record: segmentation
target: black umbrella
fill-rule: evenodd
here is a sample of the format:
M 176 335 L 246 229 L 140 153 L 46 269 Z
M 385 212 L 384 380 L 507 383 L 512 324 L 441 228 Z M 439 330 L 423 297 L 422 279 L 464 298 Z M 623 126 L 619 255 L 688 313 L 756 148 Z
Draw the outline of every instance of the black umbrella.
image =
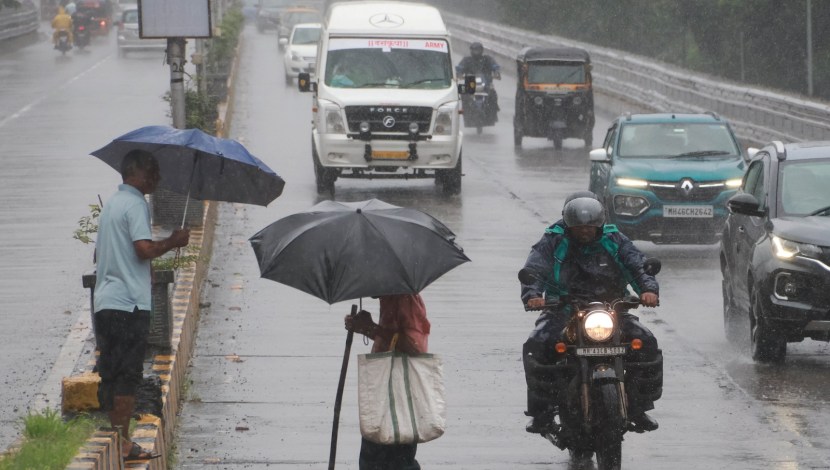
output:
M 350 203 L 323 201 L 307 211 L 280 219 L 254 235 L 250 240 L 260 266 L 261 276 L 296 288 L 322 299 L 330 304 L 344 300 L 385 295 L 418 293 L 433 281 L 456 266 L 470 260 L 455 243 L 452 231 L 432 216 L 414 209 L 400 207 L 373 199 L 366 201 Z M 334 469 L 340 409 L 353 333 L 348 331 L 335 403 L 329 469 Z M 351 314 L 357 313 L 357 306 L 353 305 Z
M 440 276 L 469 259 L 454 241 L 455 236 L 444 224 L 426 213 L 414 209 L 395 206 L 373 199 L 368 201 L 349 203 L 330 201 L 321 202 L 309 210 L 280 219 L 254 235 L 250 240 L 259 264 L 261 276 L 299 289 L 332 304 L 339 301 L 383 295 L 418 293 Z

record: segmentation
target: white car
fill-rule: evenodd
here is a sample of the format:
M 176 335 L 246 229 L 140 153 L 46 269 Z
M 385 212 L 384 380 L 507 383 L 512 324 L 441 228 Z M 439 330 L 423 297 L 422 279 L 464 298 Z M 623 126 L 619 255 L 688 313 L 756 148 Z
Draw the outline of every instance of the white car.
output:
M 118 22 L 117 40 L 118 52 L 120 57 L 125 57 L 128 51 L 137 51 L 141 50 L 152 51 L 165 51 L 167 46 L 167 42 L 165 38 L 155 39 L 143 39 L 139 37 L 139 13 L 136 5 L 122 5 L 122 12 L 121 17 Z
M 314 75 L 317 58 L 318 45 L 321 29 L 321 23 L 302 23 L 294 26 L 288 38 L 284 38 L 280 39 L 280 44 L 285 47 L 284 59 L 286 84 L 293 85 L 293 79 L 298 77 L 299 73 L 304 72 Z

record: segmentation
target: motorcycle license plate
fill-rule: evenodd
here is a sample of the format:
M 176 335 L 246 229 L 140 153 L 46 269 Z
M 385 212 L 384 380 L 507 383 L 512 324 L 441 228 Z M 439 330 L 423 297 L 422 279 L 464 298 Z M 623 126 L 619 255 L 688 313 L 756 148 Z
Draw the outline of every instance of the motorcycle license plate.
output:
M 612 347 L 596 347 L 576 348 L 576 356 L 613 356 L 624 355 L 626 352 L 626 348 L 623 346 L 616 346 Z
M 372 151 L 372 159 L 383 159 L 404 160 L 409 158 L 409 151 Z
M 713 206 L 709 205 L 685 206 L 687 205 L 667 205 L 663 207 L 663 217 L 680 218 L 713 218 Z

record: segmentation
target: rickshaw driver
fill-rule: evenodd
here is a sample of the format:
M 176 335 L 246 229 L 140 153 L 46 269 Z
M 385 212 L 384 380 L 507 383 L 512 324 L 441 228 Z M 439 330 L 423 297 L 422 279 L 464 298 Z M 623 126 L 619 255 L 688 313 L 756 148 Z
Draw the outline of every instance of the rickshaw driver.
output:
M 490 84 L 489 93 L 493 108 L 496 112 L 500 110 L 498 103 L 498 99 L 497 94 L 492 84 L 493 79 L 501 79 L 499 64 L 490 55 L 485 55 L 483 45 L 479 42 L 475 42 L 470 45 L 470 56 L 464 57 L 455 68 L 458 75 L 481 75 L 486 84 Z

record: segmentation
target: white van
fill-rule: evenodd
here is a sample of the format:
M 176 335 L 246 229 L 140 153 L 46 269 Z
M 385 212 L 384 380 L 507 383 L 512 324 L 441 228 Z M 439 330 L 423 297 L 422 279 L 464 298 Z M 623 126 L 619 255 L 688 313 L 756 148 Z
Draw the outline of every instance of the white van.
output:
M 462 133 L 459 124 L 460 103 L 459 94 L 464 87 L 456 86 L 449 34 L 438 10 L 425 4 L 382 1 L 332 3 L 324 19 L 317 62 L 317 83 L 312 83 L 308 74 L 301 74 L 298 81 L 300 91 L 314 91 L 312 149 L 318 193 L 332 192 L 336 178 L 435 178 L 446 194 L 457 194 L 461 188 L 462 164 Z

